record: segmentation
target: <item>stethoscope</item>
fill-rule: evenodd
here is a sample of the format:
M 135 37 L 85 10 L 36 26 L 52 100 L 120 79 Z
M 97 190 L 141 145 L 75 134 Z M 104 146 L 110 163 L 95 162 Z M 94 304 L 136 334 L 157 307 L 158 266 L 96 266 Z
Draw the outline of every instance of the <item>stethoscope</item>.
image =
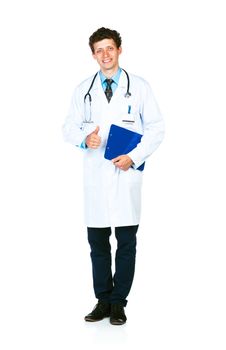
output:
M 98 71 L 94 76 L 89 88 L 87 92 L 84 97 L 84 118 L 83 123 L 93 123 L 91 114 L 91 110 L 92 98 L 90 92 L 93 86 L 95 80 L 98 74 Z M 125 98 L 129 98 L 131 96 L 130 87 L 130 79 L 128 73 L 125 71 L 127 70 L 121 69 L 125 72 L 127 79 L 127 90 L 124 96 Z M 87 105 L 86 101 L 88 97 L 89 102 Z

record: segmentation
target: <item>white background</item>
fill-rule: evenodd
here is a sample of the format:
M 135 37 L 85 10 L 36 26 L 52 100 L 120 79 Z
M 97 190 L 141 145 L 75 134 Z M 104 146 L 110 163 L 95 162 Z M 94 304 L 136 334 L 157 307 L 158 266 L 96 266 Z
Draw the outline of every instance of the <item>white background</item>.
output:
M 225 127 L 226 110 L 225 103 L 226 69 L 225 38 L 226 27 L 223 0 L 188 0 L 110 1 L 7 0 L 0 3 L 1 62 L 0 69 L 1 98 L 0 123 L 1 181 L 0 304 L 1 333 L 0 338 L 0 350 L 17 349 L 67 350 L 92 347 L 94 349 L 143 347 L 155 350 L 225 349 L 226 304 L 225 265 L 225 195 L 225 152 L 226 148 Z M 77 83 L 99 70 L 88 48 L 88 37 L 101 25 L 120 31 L 123 41 L 123 52 L 120 63 L 123 68 L 148 80 L 151 85 L 166 122 L 166 135 L 163 143 L 148 161 L 144 175 L 142 219 L 138 236 L 137 265 L 134 283 L 126 310 L 128 321 L 123 327 L 112 327 L 107 320 L 94 324 L 86 324 L 82 318 L 94 307 L 95 301 L 92 289 L 91 268 L 86 232 L 83 222 L 82 153 L 62 140 L 61 128 L 68 109 L 72 92 Z

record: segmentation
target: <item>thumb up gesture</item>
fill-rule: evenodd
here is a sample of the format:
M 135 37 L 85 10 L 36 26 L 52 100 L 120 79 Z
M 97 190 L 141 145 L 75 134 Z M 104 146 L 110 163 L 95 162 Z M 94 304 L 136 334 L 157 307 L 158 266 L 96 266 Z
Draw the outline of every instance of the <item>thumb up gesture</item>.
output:
M 95 130 L 90 134 L 86 137 L 86 144 L 89 148 L 96 149 L 100 146 L 101 140 L 100 135 L 99 137 L 98 133 L 100 129 L 98 125 Z

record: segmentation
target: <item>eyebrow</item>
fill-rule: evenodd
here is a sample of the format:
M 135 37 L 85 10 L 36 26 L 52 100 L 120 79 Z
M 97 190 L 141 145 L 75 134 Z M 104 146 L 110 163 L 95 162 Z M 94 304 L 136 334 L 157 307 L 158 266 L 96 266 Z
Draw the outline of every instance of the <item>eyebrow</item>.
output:
M 108 45 L 104 47 L 97 47 L 95 50 L 95 51 L 107 48 L 114 48 L 114 45 Z

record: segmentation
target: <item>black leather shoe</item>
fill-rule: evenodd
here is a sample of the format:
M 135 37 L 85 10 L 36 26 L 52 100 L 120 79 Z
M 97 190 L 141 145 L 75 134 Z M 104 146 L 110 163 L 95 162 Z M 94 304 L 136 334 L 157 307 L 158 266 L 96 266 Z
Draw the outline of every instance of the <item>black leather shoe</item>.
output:
M 111 306 L 110 319 L 110 323 L 113 325 L 124 325 L 122 324 L 126 323 L 127 318 L 125 314 L 123 305 L 119 304 L 112 304 Z
M 94 322 L 99 321 L 106 317 L 109 317 L 110 315 L 110 305 L 111 304 L 100 301 L 99 301 L 94 308 L 92 312 L 85 316 L 85 321 L 92 322 Z

